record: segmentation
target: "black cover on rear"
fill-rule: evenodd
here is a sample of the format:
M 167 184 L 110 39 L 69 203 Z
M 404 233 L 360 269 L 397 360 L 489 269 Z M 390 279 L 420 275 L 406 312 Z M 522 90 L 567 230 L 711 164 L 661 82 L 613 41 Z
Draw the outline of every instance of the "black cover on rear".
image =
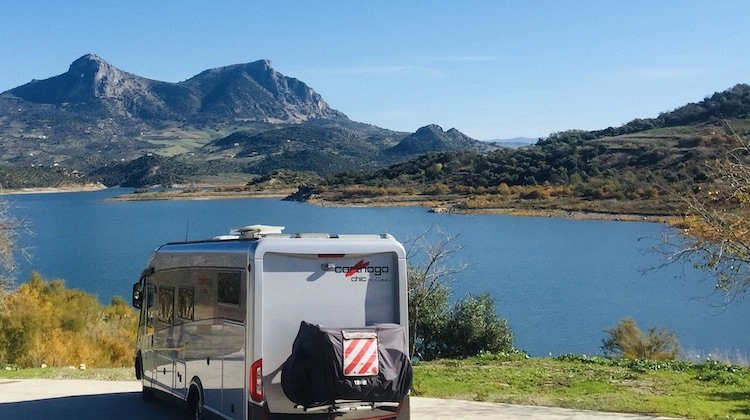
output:
M 412 379 L 412 369 L 408 356 L 402 352 L 405 347 L 405 334 L 402 326 L 394 324 L 381 324 L 355 331 L 377 331 L 379 364 L 377 376 L 346 377 L 343 372 L 343 334 L 341 329 L 324 328 L 302 321 L 293 345 L 292 354 L 284 363 L 281 380 L 283 391 L 290 400 L 299 405 L 309 407 L 333 404 L 337 400 L 355 400 L 371 402 L 400 402 L 407 394 L 410 388 Z

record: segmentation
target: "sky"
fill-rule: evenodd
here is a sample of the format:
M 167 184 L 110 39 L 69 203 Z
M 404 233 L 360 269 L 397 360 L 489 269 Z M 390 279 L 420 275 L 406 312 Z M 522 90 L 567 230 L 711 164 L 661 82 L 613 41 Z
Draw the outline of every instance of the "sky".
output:
M 478 140 L 538 137 L 569 129 L 594 130 L 623 124 L 635 118 L 649 118 L 741 83 L 750 83 L 750 0 L 667 1 L 663 0 L 595 1 L 496 0 L 362 1 L 314 0 L 234 1 L 154 0 L 82 1 L 0 0 L 0 92 L 26 83 L 64 73 L 75 59 L 92 52 L 124 71 L 152 79 L 177 83 L 210 68 L 269 59 L 279 73 L 302 80 L 320 94 L 329 104 L 353 120 L 410 133 L 429 123 L 457 129 Z

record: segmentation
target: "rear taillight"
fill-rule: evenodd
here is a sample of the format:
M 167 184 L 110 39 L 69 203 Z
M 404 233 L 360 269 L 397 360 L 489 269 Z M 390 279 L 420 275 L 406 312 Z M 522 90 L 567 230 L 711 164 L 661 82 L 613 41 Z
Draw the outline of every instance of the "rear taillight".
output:
M 249 373 L 249 390 L 250 398 L 254 401 L 258 402 L 262 402 L 264 398 L 263 390 L 262 375 L 262 359 L 258 359 L 251 365 Z

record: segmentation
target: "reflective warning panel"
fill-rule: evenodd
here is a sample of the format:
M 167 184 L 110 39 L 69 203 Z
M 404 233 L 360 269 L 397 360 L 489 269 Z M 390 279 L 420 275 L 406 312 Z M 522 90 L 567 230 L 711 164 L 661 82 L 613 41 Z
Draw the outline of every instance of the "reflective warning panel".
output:
M 342 331 L 343 339 L 343 350 L 344 354 L 343 363 L 343 367 L 345 376 L 370 376 L 377 375 L 379 366 L 377 336 L 376 332 L 372 331 Z

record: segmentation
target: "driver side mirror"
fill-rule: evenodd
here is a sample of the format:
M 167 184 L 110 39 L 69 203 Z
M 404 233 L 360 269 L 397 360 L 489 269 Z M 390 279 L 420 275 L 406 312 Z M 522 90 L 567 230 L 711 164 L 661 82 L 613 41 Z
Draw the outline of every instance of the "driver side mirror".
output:
M 143 287 L 142 283 L 138 282 L 138 283 L 133 284 L 132 291 L 132 306 L 138 309 L 142 308 L 143 296 Z

